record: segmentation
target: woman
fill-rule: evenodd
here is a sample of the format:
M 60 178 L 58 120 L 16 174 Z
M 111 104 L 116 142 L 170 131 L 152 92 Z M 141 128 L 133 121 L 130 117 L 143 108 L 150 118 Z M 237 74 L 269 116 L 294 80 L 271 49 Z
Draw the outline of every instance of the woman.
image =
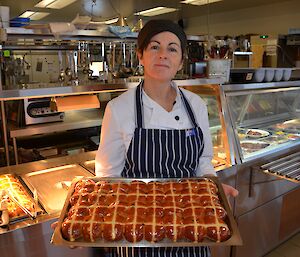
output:
M 96 157 L 96 175 L 102 177 L 112 177 L 149 178 L 190 177 L 205 175 L 216 175 L 211 162 L 213 153 L 206 106 L 204 102 L 198 95 L 183 89 L 179 89 L 172 80 L 177 72 L 182 68 L 187 41 L 184 31 L 175 23 L 165 20 L 150 20 L 139 33 L 138 40 L 138 57 L 140 62 L 144 67 L 144 79 L 137 88 L 131 89 L 108 103 L 102 125 L 100 145 Z M 162 248 L 136 248 L 123 250 L 130 255 L 142 256 L 210 256 L 208 247 L 198 247 Z M 229 186 L 223 186 L 227 194 L 236 195 L 237 191 Z

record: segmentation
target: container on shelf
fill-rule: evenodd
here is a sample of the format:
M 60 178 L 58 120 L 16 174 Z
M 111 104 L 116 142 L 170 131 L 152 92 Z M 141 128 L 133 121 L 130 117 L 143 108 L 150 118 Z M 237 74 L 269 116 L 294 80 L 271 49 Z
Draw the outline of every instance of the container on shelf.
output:
M 275 73 L 275 72 L 274 68 L 265 68 L 265 75 L 264 80 L 265 82 L 269 82 L 273 81 Z
M 274 75 L 274 79 L 273 80 L 277 82 L 281 81 L 283 77 L 284 69 L 280 68 L 276 68 L 275 71 Z

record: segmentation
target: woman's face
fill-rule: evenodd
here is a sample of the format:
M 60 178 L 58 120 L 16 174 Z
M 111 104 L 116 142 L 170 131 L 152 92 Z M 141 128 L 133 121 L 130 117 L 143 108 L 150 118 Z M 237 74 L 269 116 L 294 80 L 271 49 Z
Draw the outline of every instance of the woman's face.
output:
M 147 77 L 161 81 L 165 81 L 172 80 L 176 74 L 182 67 L 182 55 L 181 44 L 179 38 L 174 34 L 170 32 L 162 32 L 152 37 L 148 45 L 144 50 L 142 54 L 138 52 L 138 55 L 140 62 L 144 67 L 144 72 L 145 78 Z

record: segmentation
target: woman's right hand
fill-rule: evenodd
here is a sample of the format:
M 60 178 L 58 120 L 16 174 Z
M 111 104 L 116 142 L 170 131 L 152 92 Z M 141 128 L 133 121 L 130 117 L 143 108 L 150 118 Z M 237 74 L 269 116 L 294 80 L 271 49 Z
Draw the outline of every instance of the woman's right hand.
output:
M 55 230 L 56 226 L 57 228 L 58 221 L 56 221 L 54 222 L 50 225 L 53 230 Z

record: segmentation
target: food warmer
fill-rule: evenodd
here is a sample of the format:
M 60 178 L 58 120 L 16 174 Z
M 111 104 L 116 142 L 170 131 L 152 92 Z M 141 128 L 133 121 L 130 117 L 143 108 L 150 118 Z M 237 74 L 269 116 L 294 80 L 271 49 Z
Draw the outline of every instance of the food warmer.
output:
M 3 244 L 0 243 L 0 251 L 9 253 L 8 248 L 14 248 L 16 252 L 8 256 L 24 256 L 20 253 L 26 252 L 26 256 L 35 256 L 32 252 L 33 247 L 32 240 L 28 240 L 26 238 L 37 238 L 43 247 L 35 250 L 41 255 L 56 256 L 63 253 L 66 256 L 80 256 L 89 254 L 89 250 L 85 249 L 79 249 L 71 251 L 50 245 L 50 237 L 52 233 L 50 225 L 58 216 L 57 209 L 61 208 L 61 200 L 57 206 L 52 193 L 47 194 L 52 187 L 57 193 L 65 191 L 69 184 L 69 179 L 66 178 L 55 180 L 55 178 L 60 178 L 62 173 L 66 174 L 79 175 L 86 172 L 93 177 L 95 152 L 90 152 L 72 156 L 67 156 L 39 161 L 38 162 L 26 163 L 15 166 L 10 166 L 0 169 L 0 174 L 10 173 L 16 175 L 20 180 L 25 189 L 31 194 L 37 189 L 39 206 L 42 210 L 34 221 L 29 218 L 20 220 L 9 226 L 9 231 L 0 234 L 0 242 L 7 242 Z M 218 80 L 211 80 L 200 79 L 196 80 L 187 80 L 177 81 L 180 86 L 190 85 L 190 89 L 194 89 L 202 87 L 207 89 L 202 96 L 209 105 L 211 128 L 212 135 L 215 147 L 214 165 L 216 169 L 220 171 L 225 169 L 230 170 L 221 175 L 221 180 L 234 185 L 234 174 L 230 173 L 233 168 L 234 160 L 230 157 L 230 153 L 225 126 L 225 121 L 221 111 L 222 109 L 219 99 L 218 92 L 214 91 L 214 88 L 219 88 Z M 39 98 L 56 96 L 60 95 L 85 94 L 90 94 L 93 92 L 99 94 L 110 94 L 112 99 L 117 93 L 126 89 L 137 85 L 137 83 L 130 83 L 111 85 L 104 86 L 100 84 L 91 86 L 63 87 L 52 89 L 45 89 L 45 94 L 40 94 L 41 90 L 28 89 L 22 91 L 22 96 L 20 97 L 20 90 L 6 91 L 1 98 L 4 102 L 16 99 L 24 99 L 32 97 Z M 228 256 L 231 247 L 227 246 L 227 254 L 224 256 Z M 48 183 L 54 178 L 54 184 Z M 19 240 L 24 238 L 24 232 L 27 236 L 23 240 Z M 60 174 L 56 177 L 54 173 Z
M 178 80 L 178 85 L 194 92 L 199 95 L 207 102 L 210 127 L 214 149 L 214 156 L 213 163 L 218 173 L 221 182 L 235 186 L 240 192 L 239 197 L 234 201 L 230 202 L 238 222 L 244 245 L 239 247 L 219 247 L 213 250 L 216 254 L 212 256 L 239 256 L 246 257 L 260 256 L 266 253 L 299 230 L 300 210 L 296 205 L 300 192 L 296 176 L 290 177 L 298 172 L 292 168 L 297 167 L 299 158 L 297 153 L 300 148 L 299 130 L 300 100 L 300 81 L 288 82 L 249 84 L 221 85 L 217 81 L 204 83 L 199 80 Z M 48 256 L 57 256 L 62 250 L 51 246 L 49 242 L 52 231 L 49 226 L 57 214 L 42 216 L 36 221 L 29 220 L 15 224 L 13 228 L 21 228 L 0 235 L 1 241 L 9 242 L 10 238 L 19 241 L 26 234 L 33 238 L 40 238 L 43 249 L 36 249 L 41 254 L 47 252 Z M 0 174 L 7 173 L 23 175 L 23 182 L 33 172 L 74 164 L 93 172 L 95 152 L 91 152 L 69 157 L 64 157 L 4 168 L 0 169 Z M 87 88 L 83 86 L 77 88 L 73 93 L 86 94 L 93 90 L 99 94 L 106 93 L 113 94 L 121 88 L 129 88 L 136 85 L 130 84 L 124 86 L 108 85 L 104 88 L 95 86 Z M 16 247 L 16 253 L 9 256 L 21 256 L 20 251 L 33 248 L 29 246 L 34 241 L 21 240 L 20 247 Z M 81 256 L 86 249 L 80 249 L 69 252 L 65 249 L 64 256 Z M 0 252 L 8 252 L 7 247 L 13 245 L 0 243 Z M 36 97 L 53 96 L 50 88 L 45 95 L 40 95 Z M 293 174 L 278 174 L 285 168 Z M 66 88 L 62 87 L 53 92 L 59 96 L 59 90 L 63 91 Z M 28 182 L 29 189 L 32 190 L 35 186 Z M 65 183 L 60 183 L 61 188 L 68 185 Z M 42 209 L 46 209 L 44 204 L 40 202 Z M 30 96 L 35 93 L 28 90 Z M 26 250 L 27 256 L 33 256 Z M 257 222 L 263 226 L 256 226 Z M 35 223 L 39 223 L 34 226 L 29 226 Z M 64 91 L 61 95 L 67 95 Z M 10 101 L 7 97 L 4 101 Z M 72 95 L 72 91 L 67 94 Z
M 234 157 L 236 164 L 236 187 L 239 191 L 239 195 L 236 199 L 234 212 L 238 222 L 244 245 L 233 249 L 232 256 L 240 256 L 245 257 L 262 256 L 299 231 L 300 227 L 300 210 L 298 200 L 300 196 L 299 178 L 300 172 L 300 81 L 292 81 L 288 82 L 222 85 L 221 90 L 226 102 L 225 116 L 227 114 L 226 126 L 229 140 L 233 147 L 230 157 Z

